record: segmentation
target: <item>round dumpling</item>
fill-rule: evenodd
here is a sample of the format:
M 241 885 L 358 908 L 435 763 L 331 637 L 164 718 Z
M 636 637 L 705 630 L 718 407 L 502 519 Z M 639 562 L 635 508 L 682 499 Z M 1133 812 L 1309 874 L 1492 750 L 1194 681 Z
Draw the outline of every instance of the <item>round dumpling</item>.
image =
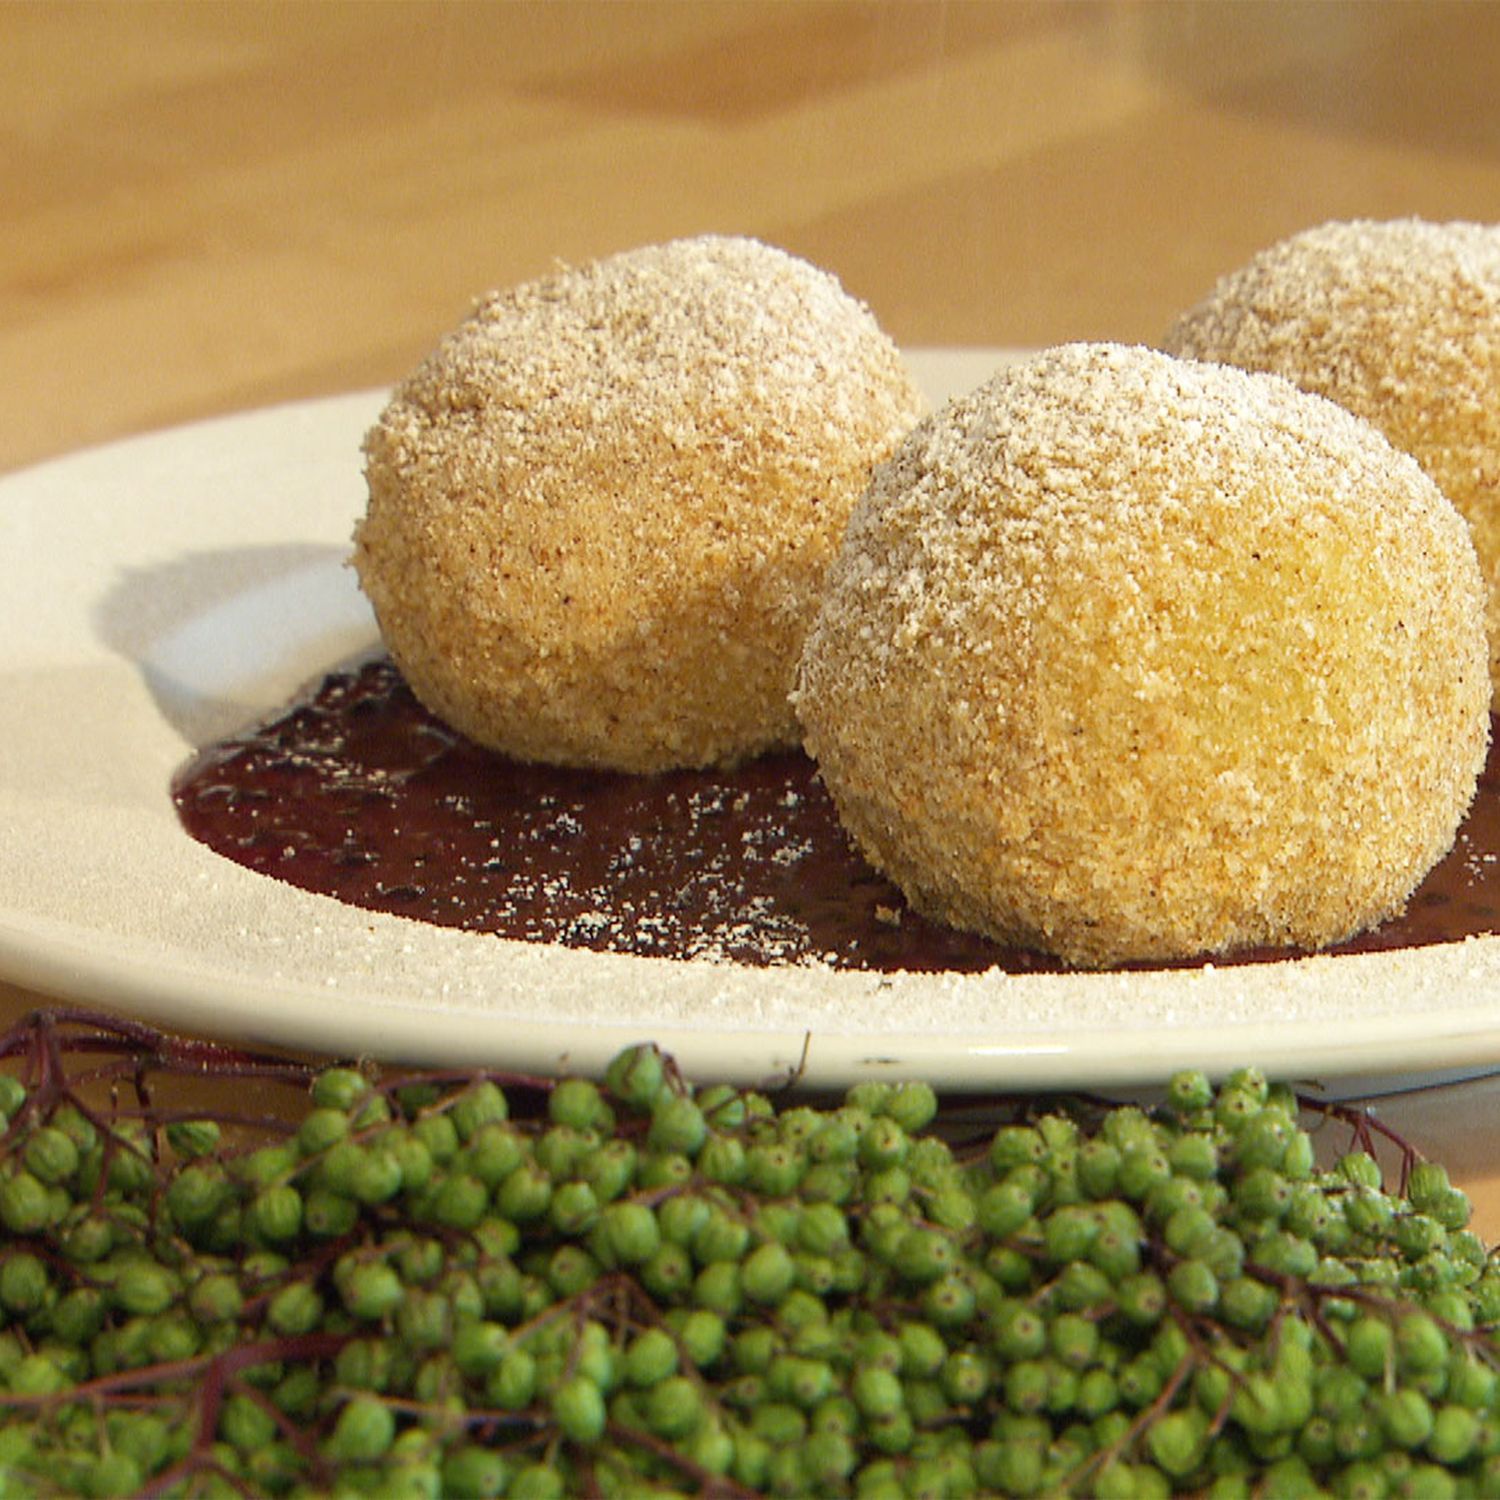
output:
M 1071 345 L 1015 365 L 921 424 L 876 476 L 854 514 L 804 649 L 795 699 L 811 753 L 855 842 L 923 914 L 1088 966 L 1175 959 L 1248 946 L 1322 947 L 1390 916 L 1452 843 L 1487 751 L 1488 695 L 1481 578 L 1465 523 L 1413 461 L 1357 417 L 1280 379 L 1113 345 Z
M 1411 453 L 1469 522 L 1487 584 L 1491 675 L 1500 696 L 1500 228 L 1470 223 L 1436 223 L 1410 220 L 1335 222 L 1302 232 L 1266 250 L 1220 281 L 1204 301 L 1181 318 L 1163 341 L 1168 352 L 1282 375 L 1303 389 L 1321 394 L 1373 422 L 1397 447 Z
M 487 297 L 396 392 L 366 440 L 368 509 L 356 532 L 354 562 L 392 656 L 421 701 L 469 738 L 521 759 L 639 771 L 735 762 L 799 737 L 788 699 L 796 660 L 825 572 L 874 463 L 890 453 L 925 408 L 903 359 L 868 311 L 819 268 L 747 238 L 702 237 L 639 249 Z

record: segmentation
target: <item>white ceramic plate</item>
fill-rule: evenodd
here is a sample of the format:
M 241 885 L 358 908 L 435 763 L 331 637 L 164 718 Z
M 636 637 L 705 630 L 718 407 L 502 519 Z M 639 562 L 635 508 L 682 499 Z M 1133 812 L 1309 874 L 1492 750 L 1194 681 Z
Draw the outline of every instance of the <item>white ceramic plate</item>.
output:
M 168 795 L 170 777 L 197 746 L 278 706 L 301 684 L 376 640 L 373 622 L 343 561 L 363 496 L 359 442 L 383 397 L 370 393 L 249 413 L 89 451 L 0 480 L 0 976 L 48 993 L 227 1038 L 418 1062 L 488 1062 L 532 1069 L 598 1068 L 621 1044 L 650 1037 L 671 1050 L 694 1077 L 763 1082 L 798 1071 L 812 1084 L 916 1073 L 957 1087 L 1148 1086 L 1181 1065 L 1221 1070 L 1252 1061 L 1281 1076 L 1363 1086 L 1378 1074 L 1425 1080 L 1500 1065 L 1500 939 L 1406 952 L 1148 974 L 897 976 L 672 962 L 523 945 L 351 909 L 225 862 L 182 833 Z M 997 351 L 925 351 L 912 358 L 935 400 L 971 386 L 1006 356 Z

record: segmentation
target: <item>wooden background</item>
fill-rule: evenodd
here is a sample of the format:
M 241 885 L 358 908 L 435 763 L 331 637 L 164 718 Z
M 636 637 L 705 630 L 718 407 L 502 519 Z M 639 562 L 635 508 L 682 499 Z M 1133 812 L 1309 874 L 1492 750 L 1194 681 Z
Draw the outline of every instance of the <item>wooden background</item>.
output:
M 130 432 L 240 407 L 396 380 L 484 289 L 635 244 L 708 230 L 753 233 L 828 266 L 907 344 L 1030 346 L 1086 336 L 1150 341 L 1219 274 L 1275 238 L 1331 217 L 1500 218 L 1500 6 L 1462 3 L 814 3 L 322 3 L 58 4 L 0 0 L 0 471 Z M 1409 1097 L 1381 1113 L 1452 1163 L 1479 1203 L 1481 1227 L 1500 1238 L 1500 1084 L 1482 1083 Z M 0 984 L 0 1002 L 13 1014 L 35 999 Z
M 1500 219 L 1500 5 L 1313 3 L 760 3 L 426 4 L 354 3 L 30 4 L 0 3 L 0 379 L 0 469 L 130 430 L 254 403 L 394 380 L 483 289 L 634 244 L 710 229 L 754 233 L 830 267 L 904 343 L 1031 345 L 1089 336 L 1149 341 L 1218 275 L 1267 242 L 1324 218 L 1403 215 Z

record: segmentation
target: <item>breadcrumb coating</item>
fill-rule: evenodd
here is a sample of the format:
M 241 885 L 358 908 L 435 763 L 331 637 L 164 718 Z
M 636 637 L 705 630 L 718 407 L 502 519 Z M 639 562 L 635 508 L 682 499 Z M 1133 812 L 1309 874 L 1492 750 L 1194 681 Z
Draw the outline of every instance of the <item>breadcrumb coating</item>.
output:
M 1205 300 L 1180 318 L 1162 344 L 1168 352 L 1282 375 L 1303 389 L 1321 394 L 1371 421 L 1398 447 L 1412 454 L 1470 524 L 1488 590 L 1487 612 L 1495 706 L 1500 708 L 1500 228 L 1472 223 L 1407 220 L 1330 222 L 1273 245 L 1218 282 Z
M 889 454 L 926 408 L 900 355 L 869 312 L 824 271 L 753 240 L 709 236 L 643 248 L 487 296 L 397 391 L 365 442 L 369 504 L 355 535 L 354 563 L 393 657 L 424 704 L 474 740 L 522 759 L 640 771 L 733 762 L 799 738 L 788 700 L 796 659 L 825 572 L 874 463 Z
M 1091 966 L 1190 957 L 1246 946 L 1321 947 L 1390 916 L 1452 843 L 1485 757 L 1489 724 L 1482 582 L 1465 524 L 1416 464 L 1358 418 L 1279 379 L 1115 345 L 1070 345 L 1009 368 L 921 424 L 877 474 L 854 514 L 801 659 L 795 706 L 843 821 L 866 855 L 928 916 Z

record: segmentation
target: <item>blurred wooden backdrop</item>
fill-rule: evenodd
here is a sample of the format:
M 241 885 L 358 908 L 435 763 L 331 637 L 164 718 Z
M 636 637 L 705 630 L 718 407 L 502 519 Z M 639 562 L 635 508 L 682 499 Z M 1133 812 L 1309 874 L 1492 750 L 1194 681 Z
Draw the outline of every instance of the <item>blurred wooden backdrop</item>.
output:
M 1269 240 L 1329 216 L 1500 217 L 1500 6 L 1257 0 L 1252 3 L 710 0 L 458 4 L 276 0 L 57 4 L 0 2 L 0 469 L 123 432 L 240 406 L 396 379 L 483 289 L 633 244 L 710 229 L 753 233 L 830 266 L 905 343 L 1033 345 L 1081 336 L 1149 340 L 1217 275 Z

